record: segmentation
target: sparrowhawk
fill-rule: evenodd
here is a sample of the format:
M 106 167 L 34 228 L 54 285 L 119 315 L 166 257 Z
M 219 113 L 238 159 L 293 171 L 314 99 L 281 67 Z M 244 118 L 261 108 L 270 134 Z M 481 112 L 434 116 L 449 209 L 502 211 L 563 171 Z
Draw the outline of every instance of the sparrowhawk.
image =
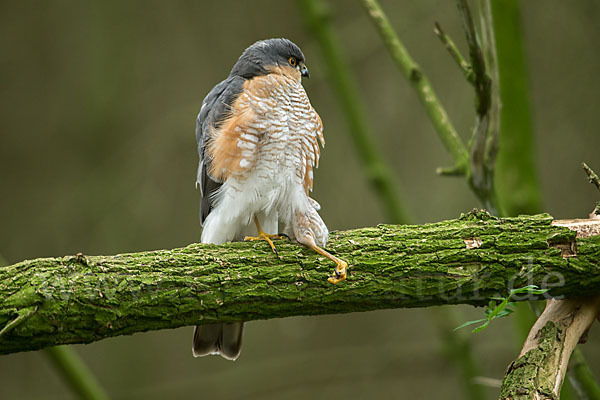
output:
M 309 77 L 304 55 L 298 46 L 289 40 L 280 38 L 258 41 L 244 51 L 225 80 L 216 85 L 203 100 L 196 124 L 199 163 L 196 184 L 201 193 L 200 218 L 203 229 L 201 239 L 203 243 L 219 244 L 230 241 L 247 240 L 266 240 L 276 253 L 272 239 L 277 239 L 280 226 L 288 237 L 312 249 L 336 263 L 335 274 L 328 279 L 332 284 L 346 279 L 347 263 L 324 250 L 329 232 L 319 214 L 320 205 L 308 196 L 313 184 L 313 167 L 318 166 L 320 151 L 319 143 L 324 146 L 323 127 L 320 117 L 313 108 L 301 83 L 301 77 Z M 228 359 L 237 359 L 241 348 L 243 321 L 229 324 L 210 324 L 197 326 L 194 331 L 193 350 L 194 357 L 217 353 Z

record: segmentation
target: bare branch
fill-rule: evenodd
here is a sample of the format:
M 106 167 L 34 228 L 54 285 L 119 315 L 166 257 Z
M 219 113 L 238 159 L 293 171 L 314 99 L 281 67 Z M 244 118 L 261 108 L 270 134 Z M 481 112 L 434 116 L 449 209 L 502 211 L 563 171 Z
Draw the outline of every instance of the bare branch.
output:
M 589 182 L 593 184 L 600 190 L 600 177 L 584 162 L 582 162 L 582 167 L 587 175 L 588 175 Z
M 463 72 L 467 81 L 475 85 L 475 76 L 473 72 L 472 66 L 466 61 L 453 41 L 442 29 L 439 23 L 435 21 L 434 28 L 434 32 L 448 51 L 450 55 L 459 67 Z

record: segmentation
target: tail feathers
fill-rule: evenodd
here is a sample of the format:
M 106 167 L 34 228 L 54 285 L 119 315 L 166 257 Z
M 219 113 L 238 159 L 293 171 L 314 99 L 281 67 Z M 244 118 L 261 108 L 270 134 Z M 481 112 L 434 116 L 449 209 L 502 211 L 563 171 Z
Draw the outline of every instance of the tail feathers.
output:
M 209 324 L 196 326 L 194 331 L 193 344 L 192 350 L 194 357 L 199 357 L 214 354 L 220 355 L 224 358 L 231 360 L 236 360 L 241 351 L 243 330 L 243 322 L 235 322 L 237 323 L 219 324 Z

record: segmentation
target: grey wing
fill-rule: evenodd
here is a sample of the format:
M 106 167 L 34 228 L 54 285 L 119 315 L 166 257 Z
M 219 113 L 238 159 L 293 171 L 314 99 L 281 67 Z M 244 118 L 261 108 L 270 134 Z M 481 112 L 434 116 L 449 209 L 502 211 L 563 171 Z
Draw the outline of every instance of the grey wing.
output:
M 221 125 L 222 121 L 227 117 L 231 106 L 243 89 L 244 78 L 238 76 L 234 76 L 226 79 L 215 86 L 204 99 L 196 121 L 196 139 L 198 148 L 199 160 L 199 164 L 197 173 L 196 186 L 200 188 L 201 195 L 200 206 L 200 221 L 202 225 L 212 208 L 213 202 L 213 193 L 219 189 L 223 182 L 212 177 L 209 173 L 211 162 L 210 157 L 206 151 L 207 143 L 210 137 L 210 132 Z

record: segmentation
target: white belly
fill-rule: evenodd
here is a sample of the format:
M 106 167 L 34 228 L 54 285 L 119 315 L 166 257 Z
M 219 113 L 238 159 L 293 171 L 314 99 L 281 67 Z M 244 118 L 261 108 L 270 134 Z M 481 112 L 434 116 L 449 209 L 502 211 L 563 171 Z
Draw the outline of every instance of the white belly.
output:
M 270 233 L 278 233 L 278 222 L 283 223 L 286 227 L 291 225 L 299 212 L 303 213 L 312 207 L 306 191 L 312 187 L 312 170 L 319 158 L 318 140 L 324 143 L 322 136 L 322 125 L 318 116 L 311 105 L 299 81 L 288 94 L 278 89 L 278 83 L 273 81 L 269 87 L 276 91 L 265 98 L 246 96 L 256 118 L 247 128 L 261 132 L 260 140 L 241 134 L 242 139 L 237 145 L 243 157 L 240 161 L 241 171 L 229 175 L 215 196 L 214 207 L 205 221 L 201 241 L 208 243 L 221 243 L 234 240 L 239 240 L 248 232 L 256 234 L 252 217 L 258 216 L 264 231 Z M 277 99 L 277 107 L 266 107 L 273 98 Z M 278 80 L 275 76 L 269 76 L 264 79 Z
M 309 200 L 297 175 L 295 166 L 286 156 L 273 159 L 263 159 L 258 162 L 255 169 L 242 180 L 231 177 L 225 182 L 217 194 L 215 206 L 205 221 L 202 236 L 202 242 L 219 244 L 230 241 L 240 240 L 247 235 L 257 235 L 253 220 L 253 216 L 257 215 L 264 231 L 268 233 L 279 233 L 279 222 L 289 227 L 296 211 L 303 210 L 310 206 Z

